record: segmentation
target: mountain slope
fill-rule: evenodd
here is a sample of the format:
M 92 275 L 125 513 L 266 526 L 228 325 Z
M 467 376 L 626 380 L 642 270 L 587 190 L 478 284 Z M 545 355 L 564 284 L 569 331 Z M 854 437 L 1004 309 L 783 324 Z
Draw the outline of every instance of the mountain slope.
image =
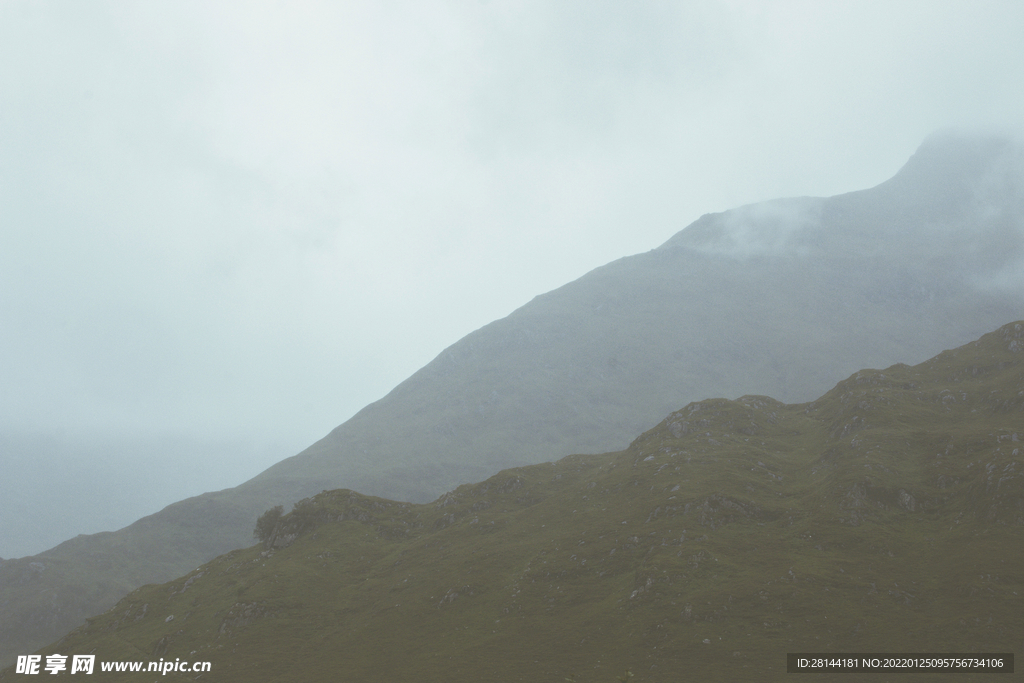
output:
M 464 482 L 483 479 L 503 468 L 551 460 L 572 452 L 600 452 L 620 448 L 676 407 L 704 397 L 769 394 L 788 402 L 809 400 L 860 367 L 884 367 L 898 360 L 917 362 L 1024 314 L 1024 152 L 1021 145 L 1007 139 L 946 134 L 931 137 L 895 177 L 875 188 L 836 197 L 776 200 L 703 217 L 655 250 L 609 263 L 463 338 L 388 394 L 305 450 L 238 487 L 185 500 L 116 533 L 76 538 L 38 556 L 0 563 L 0 657 L 5 661 L 31 645 L 51 641 L 141 582 L 164 581 L 249 540 L 254 518 L 266 508 L 339 486 L 403 500 L 426 501 Z
M 858 372 L 812 403 L 786 405 L 765 396 L 704 400 L 675 412 L 623 451 L 504 471 L 479 484 L 461 486 L 430 504 L 412 505 L 336 489 L 302 502 L 279 522 L 267 544 L 229 553 L 166 585 L 144 587 L 40 654 L 95 653 L 99 660 L 210 661 L 214 681 L 319 680 L 340 675 L 352 680 L 445 680 L 450 681 L 613 680 L 628 669 L 634 681 L 759 681 L 785 678 L 786 652 L 1012 652 L 1022 645 L 1024 574 L 1024 322 L 1017 322 L 919 365 Z M 119 672 L 116 680 L 144 680 Z
M 497 467 L 550 460 L 565 453 L 621 447 L 675 406 L 710 395 L 770 394 L 784 401 L 809 400 L 860 367 L 884 366 L 900 358 L 913 362 L 970 339 L 1024 312 L 1024 149 L 1005 140 L 947 135 L 930 138 L 897 176 L 873 189 L 835 197 L 776 200 L 702 218 L 655 250 L 610 263 L 467 336 L 392 391 L 301 454 L 276 465 L 254 479 L 252 485 L 301 478 L 338 482 L 371 494 L 425 501 L 468 479 L 486 476 Z

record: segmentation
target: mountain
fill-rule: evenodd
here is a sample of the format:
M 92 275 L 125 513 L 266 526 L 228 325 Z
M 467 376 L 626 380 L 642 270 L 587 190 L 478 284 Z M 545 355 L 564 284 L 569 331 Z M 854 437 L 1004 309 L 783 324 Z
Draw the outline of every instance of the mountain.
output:
M 502 469 L 553 460 L 570 453 L 617 450 L 680 405 L 709 396 L 772 395 L 785 402 L 809 401 L 858 368 L 920 361 L 1024 315 L 1024 146 L 1008 138 L 947 133 L 931 136 L 893 178 L 872 189 L 832 197 L 775 200 L 702 217 L 656 249 L 605 265 L 463 338 L 414 375 L 298 455 L 281 462 L 238 487 L 184 500 L 117 532 L 77 537 L 37 556 L 0 563 L 0 662 L 53 640 L 142 583 L 167 580 L 249 540 L 255 518 L 266 509 L 340 486 L 387 498 L 424 502 L 467 481 L 482 480 Z
M 777 200 L 703 217 L 654 250 L 610 263 L 463 338 L 414 375 L 302 453 L 268 469 L 246 485 L 258 487 L 319 478 L 323 488 L 337 482 L 376 495 L 423 501 L 468 480 L 487 476 L 500 467 L 546 461 L 568 453 L 620 448 L 674 407 L 710 395 L 770 394 L 784 401 L 809 400 L 860 367 L 888 365 L 898 359 L 920 361 L 1024 313 L 1024 148 L 1007 140 L 946 135 L 931 137 L 895 177 L 874 189 L 833 197 Z
M 1021 597 L 1024 589 L 1024 324 L 1021 320 L 923 363 L 859 371 L 813 402 L 788 405 L 764 396 L 704 400 L 677 410 L 622 451 L 505 470 L 479 484 L 463 485 L 428 504 L 409 504 L 337 489 L 303 500 L 271 527 L 263 544 L 225 554 L 168 584 L 143 586 L 39 655 L 92 653 L 101 661 L 208 662 L 215 681 L 343 680 L 548 681 L 761 681 L 785 678 L 786 652 L 873 652 L 1006 653 L 1020 650 L 1024 625 Z M 151 680 L 152 675 L 100 674 L 98 680 Z M 851 680 L 846 673 L 816 679 Z

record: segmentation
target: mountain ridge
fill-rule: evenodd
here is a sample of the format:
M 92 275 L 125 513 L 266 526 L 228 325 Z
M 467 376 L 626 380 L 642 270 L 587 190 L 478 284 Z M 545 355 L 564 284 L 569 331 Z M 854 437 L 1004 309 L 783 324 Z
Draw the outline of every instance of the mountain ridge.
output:
M 982 150 L 954 172 L 932 174 L 945 179 L 928 192 L 927 154 L 878 187 L 829 198 L 779 200 L 703 217 L 651 251 L 613 261 L 485 326 L 445 349 L 433 361 L 310 447 L 236 487 L 182 501 L 119 531 L 71 540 L 45 553 L 0 564 L 0 661 L 55 638 L 141 583 L 166 580 L 248 541 L 255 517 L 268 508 L 341 486 L 369 494 L 421 502 L 507 467 L 552 460 L 573 452 L 604 452 L 622 448 L 678 406 L 708 396 L 772 395 L 788 403 L 810 400 L 859 368 L 920 361 L 1024 314 L 1024 286 L 1016 287 L 1015 263 L 1024 257 L 1024 179 L 1021 144 L 984 138 L 940 136 L 927 145 L 950 145 L 949 159 L 975 148 Z M 756 237 L 753 248 L 741 249 L 743 235 Z

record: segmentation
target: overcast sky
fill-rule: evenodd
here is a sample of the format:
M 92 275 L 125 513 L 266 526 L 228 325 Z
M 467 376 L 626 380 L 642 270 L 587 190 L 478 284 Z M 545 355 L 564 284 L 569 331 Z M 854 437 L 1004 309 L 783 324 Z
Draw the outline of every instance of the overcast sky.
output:
M 473 330 L 610 260 L 656 247 L 702 214 L 779 196 L 829 195 L 870 187 L 892 176 L 930 132 L 948 126 L 1020 128 L 1024 114 L 1024 2 L 598 2 L 399 2 L 58 2 L 1 0 L 0 25 L 0 432 L 127 437 L 158 436 L 249 444 L 249 469 L 216 480 L 235 484 L 319 438 Z

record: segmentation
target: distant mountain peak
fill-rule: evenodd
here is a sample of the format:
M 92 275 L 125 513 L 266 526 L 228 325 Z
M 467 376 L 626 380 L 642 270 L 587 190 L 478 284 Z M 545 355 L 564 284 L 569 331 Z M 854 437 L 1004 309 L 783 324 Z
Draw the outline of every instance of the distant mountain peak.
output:
M 938 196 L 945 195 L 945 204 L 968 201 L 988 201 L 993 194 L 1004 196 L 1008 191 L 1020 198 L 1024 184 L 1024 144 L 1007 133 L 973 132 L 956 129 L 940 130 L 927 137 L 897 174 L 878 187 L 898 192 L 915 205 L 933 204 Z
M 971 131 L 960 129 L 943 129 L 933 133 L 924 140 L 897 175 L 906 171 L 918 173 L 925 169 L 930 173 L 961 173 L 967 175 L 983 172 L 1001 157 L 1009 153 L 1021 151 L 1021 143 L 1008 133 Z
M 919 268 L 943 259 L 949 264 L 940 269 L 949 274 L 966 274 L 973 287 L 1004 289 L 1018 286 L 1024 267 L 1020 260 L 1024 255 L 1024 144 L 1007 134 L 943 130 L 930 135 L 894 177 L 872 188 L 826 198 L 798 197 L 775 199 L 705 215 L 667 240 L 658 250 L 685 249 L 706 257 L 746 261 L 753 257 L 803 257 L 814 255 L 840 259 L 852 254 L 904 255 L 902 267 Z

